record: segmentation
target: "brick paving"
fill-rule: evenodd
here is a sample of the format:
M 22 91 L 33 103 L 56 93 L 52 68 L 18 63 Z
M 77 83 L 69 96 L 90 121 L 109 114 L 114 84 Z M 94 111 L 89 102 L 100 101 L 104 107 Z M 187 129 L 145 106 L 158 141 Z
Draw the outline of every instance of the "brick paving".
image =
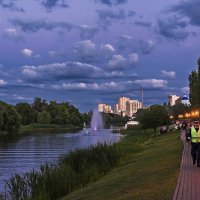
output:
M 198 166 L 192 164 L 192 159 L 190 151 L 191 151 L 191 145 L 187 142 L 185 140 L 185 133 L 186 132 L 182 131 L 181 136 L 181 138 L 184 143 L 184 147 L 182 156 L 182 160 L 180 169 L 180 173 L 176 188 L 175 192 L 174 193 L 173 200 L 200 200 L 200 167 L 196 167 Z

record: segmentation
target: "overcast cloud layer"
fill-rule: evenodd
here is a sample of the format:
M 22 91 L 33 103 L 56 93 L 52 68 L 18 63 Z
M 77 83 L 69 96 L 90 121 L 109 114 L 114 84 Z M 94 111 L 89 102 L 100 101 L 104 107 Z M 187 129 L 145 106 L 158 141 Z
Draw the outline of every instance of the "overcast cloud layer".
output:
M 0 0 L 0 42 L 1 46 L 0 57 L 0 99 L 9 103 L 26 102 L 31 103 L 36 96 L 49 100 L 66 101 L 71 103 L 84 112 L 91 110 L 99 103 L 115 104 L 120 96 L 124 96 L 141 101 L 141 89 L 144 89 L 144 105 L 161 104 L 167 101 L 167 96 L 171 94 L 183 95 L 188 93 L 188 74 L 195 69 L 200 50 L 198 42 L 200 26 L 200 2 L 196 0 L 155 0 L 149 6 L 149 0 L 84 0 L 84 5 L 82 0 L 28 0 Z

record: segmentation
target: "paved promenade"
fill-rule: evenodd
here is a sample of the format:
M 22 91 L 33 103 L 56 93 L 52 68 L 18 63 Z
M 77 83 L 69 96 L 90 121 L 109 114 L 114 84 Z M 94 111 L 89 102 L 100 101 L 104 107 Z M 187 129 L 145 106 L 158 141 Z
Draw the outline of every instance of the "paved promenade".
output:
M 196 167 L 198 166 L 192 164 L 192 160 L 190 152 L 191 150 L 191 146 L 189 143 L 185 142 L 185 133 L 186 132 L 182 131 L 181 136 L 181 138 L 184 143 L 184 147 L 183 152 L 181 165 L 179 178 L 177 184 L 175 192 L 173 198 L 173 200 L 200 200 L 200 167 Z

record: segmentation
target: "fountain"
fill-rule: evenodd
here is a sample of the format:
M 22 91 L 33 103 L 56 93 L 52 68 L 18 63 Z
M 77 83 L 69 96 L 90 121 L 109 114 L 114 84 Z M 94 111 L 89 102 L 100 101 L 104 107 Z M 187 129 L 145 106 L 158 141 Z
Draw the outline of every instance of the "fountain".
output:
M 99 129 L 103 129 L 103 122 L 102 118 L 101 113 L 99 113 L 97 109 L 94 109 L 92 114 L 91 127 L 92 130 L 97 131 Z

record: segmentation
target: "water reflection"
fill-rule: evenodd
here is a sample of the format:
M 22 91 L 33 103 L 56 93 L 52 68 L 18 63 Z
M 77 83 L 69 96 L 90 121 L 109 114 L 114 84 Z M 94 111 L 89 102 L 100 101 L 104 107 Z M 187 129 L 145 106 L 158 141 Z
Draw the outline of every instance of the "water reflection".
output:
M 5 181 L 8 180 L 11 175 L 17 173 L 23 173 L 28 171 L 33 168 L 37 170 L 42 163 L 49 162 L 55 162 L 59 155 L 72 151 L 78 148 L 83 148 L 95 144 L 99 142 L 104 142 L 108 143 L 113 142 L 117 142 L 120 138 L 120 134 L 114 134 L 109 130 L 104 129 L 87 135 L 85 135 L 81 132 L 75 133 L 49 133 L 41 134 L 37 133 L 33 134 L 29 134 L 24 136 L 20 136 L 5 138 L 0 139 L 0 191 L 2 191 L 4 186 Z

